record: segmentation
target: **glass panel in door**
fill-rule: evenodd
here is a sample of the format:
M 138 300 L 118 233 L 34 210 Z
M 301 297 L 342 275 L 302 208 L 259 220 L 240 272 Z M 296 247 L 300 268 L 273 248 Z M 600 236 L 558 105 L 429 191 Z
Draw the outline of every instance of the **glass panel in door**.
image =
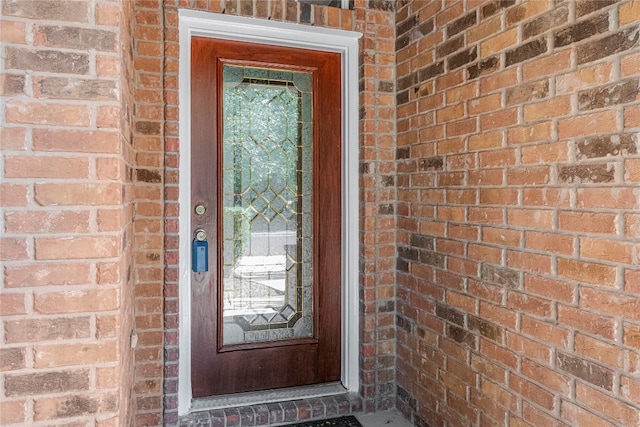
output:
M 264 342 L 313 337 L 312 253 L 313 249 L 312 186 L 313 148 L 312 73 L 279 69 L 223 65 L 223 260 L 223 345 Z

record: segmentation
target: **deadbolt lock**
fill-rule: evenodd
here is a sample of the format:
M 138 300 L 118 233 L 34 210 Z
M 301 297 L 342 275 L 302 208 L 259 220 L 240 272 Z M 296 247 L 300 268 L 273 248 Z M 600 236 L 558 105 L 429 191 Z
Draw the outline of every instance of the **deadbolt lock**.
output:
M 196 205 L 194 210 L 197 215 L 203 215 L 206 211 L 205 205 L 199 204 L 197 205 Z

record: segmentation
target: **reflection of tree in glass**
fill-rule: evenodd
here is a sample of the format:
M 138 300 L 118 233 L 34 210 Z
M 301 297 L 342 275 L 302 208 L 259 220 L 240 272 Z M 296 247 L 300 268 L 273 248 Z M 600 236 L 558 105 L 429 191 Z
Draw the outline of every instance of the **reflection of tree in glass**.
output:
M 229 173 L 225 173 L 225 194 L 234 194 L 234 205 L 242 204 L 248 214 L 251 219 L 257 214 L 261 214 L 270 220 L 295 201 L 297 189 L 296 174 L 298 167 L 298 134 L 299 96 L 294 86 L 274 85 L 267 86 L 243 83 L 232 88 L 226 88 L 224 95 L 226 123 L 225 130 L 225 168 Z
M 301 159 L 302 149 L 299 145 L 300 132 L 310 133 L 310 125 L 301 125 L 301 94 L 292 81 L 292 74 L 302 74 L 225 66 L 224 109 L 225 118 L 223 158 L 224 172 L 225 238 L 234 240 L 233 258 L 237 259 L 245 253 L 252 232 L 297 231 L 296 213 L 300 210 L 298 205 L 300 193 L 298 178 L 302 168 Z M 257 75 L 247 77 L 245 73 L 260 73 L 278 74 L 287 80 L 273 79 Z

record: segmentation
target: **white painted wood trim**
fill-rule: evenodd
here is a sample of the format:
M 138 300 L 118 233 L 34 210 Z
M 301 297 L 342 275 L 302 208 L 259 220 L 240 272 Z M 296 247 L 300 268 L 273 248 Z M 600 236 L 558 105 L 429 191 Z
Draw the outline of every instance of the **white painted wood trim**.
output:
M 362 35 L 356 32 L 301 25 L 182 9 L 179 12 L 180 64 L 179 69 L 179 105 L 180 168 L 179 197 L 180 210 L 179 305 L 180 314 L 179 337 L 180 358 L 179 362 L 178 415 L 186 415 L 191 408 L 191 298 L 190 245 L 191 241 L 190 160 L 191 156 L 190 137 L 190 51 L 191 37 L 200 36 L 283 46 L 338 52 L 342 54 L 343 110 L 343 196 L 342 301 L 342 384 L 349 391 L 357 392 L 359 387 L 359 301 L 358 280 L 359 258 L 359 184 L 358 93 L 359 83 L 358 73 L 359 39 Z

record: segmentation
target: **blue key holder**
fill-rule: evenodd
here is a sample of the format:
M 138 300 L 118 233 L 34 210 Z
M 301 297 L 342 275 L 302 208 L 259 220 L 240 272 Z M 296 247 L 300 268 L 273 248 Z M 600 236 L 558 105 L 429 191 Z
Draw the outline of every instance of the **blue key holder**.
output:
M 195 237 L 192 243 L 192 268 L 193 272 L 208 272 L 208 243 L 206 239 L 206 233 L 202 230 L 196 230 Z

